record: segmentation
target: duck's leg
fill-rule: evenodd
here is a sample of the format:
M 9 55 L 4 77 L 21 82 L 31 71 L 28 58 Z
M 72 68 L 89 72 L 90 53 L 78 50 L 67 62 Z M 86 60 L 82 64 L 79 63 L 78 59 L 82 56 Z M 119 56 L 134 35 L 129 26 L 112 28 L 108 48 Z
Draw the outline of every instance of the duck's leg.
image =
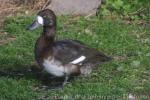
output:
M 69 80 L 71 73 L 72 75 L 75 74 L 79 74 L 80 73 L 79 68 L 81 67 L 70 63 L 66 65 L 65 66 L 65 71 L 64 75 L 65 73 L 65 78 L 63 83 L 63 87 L 68 83 L 71 83 L 69 82 L 68 82 L 68 78 Z
M 63 87 L 68 83 L 70 83 L 68 81 L 69 77 L 70 76 L 66 75 L 64 81 L 62 85 Z
M 70 82 L 68 82 L 69 76 L 67 75 L 65 75 L 65 78 L 62 84 L 56 87 L 54 87 L 55 91 L 57 89 L 64 89 L 64 86 Z
M 66 74 L 63 82 L 61 80 L 61 83 L 57 84 L 52 84 L 52 86 L 48 86 L 44 85 L 41 87 L 43 90 L 51 89 L 52 90 L 57 90 L 64 89 L 64 86 L 70 82 L 68 82 L 69 76 L 67 75 Z M 56 78 L 55 76 L 54 79 Z M 53 80 L 53 79 L 52 78 L 52 80 Z M 60 82 L 60 81 L 59 80 L 59 82 Z

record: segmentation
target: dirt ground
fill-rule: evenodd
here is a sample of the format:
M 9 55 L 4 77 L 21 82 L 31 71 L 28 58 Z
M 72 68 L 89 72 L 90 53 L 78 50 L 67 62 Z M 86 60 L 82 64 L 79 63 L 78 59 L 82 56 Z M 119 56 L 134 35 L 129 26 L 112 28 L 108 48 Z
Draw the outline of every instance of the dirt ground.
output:
M 10 36 L 9 33 L 5 32 L 3 29 L 4 23 L 6 18 L 8 17 L 20 15 L 30 14 L 35 11 L 41 9 L 44 4 L 45 4 L 46 0 L 0 0 L 0 16 L 1 14 L 0 19 L 0 38 L 1 36 L 0 41 L 0 46 L 12 41 L 15 40 L 15 36 Z M 6 38 L 1 38 L 4 37 Z
M 15 16 L 19 14 L 27 14 L 32 12 L 32 11 L 41 9 L 41 8 L 44 4 L 46 1 L 47 0 L 0 0 L 0 10 L 1 8 L 0 15 L 1 15 L 0 18 L 0 27 L 4 26 L 3 25 L 4 19 L 7 17 L 11 16 Z
M 16 6 L 12 4 L 10 4 L 12 3 L 8 1 L 10 0 L 3 1 L 5 0 L 0 0 L 1 5 L 0 6 L 1 11 L 0 12 L 0 16 L 1 14 L 0 19 L 0 26 L 4 25 L 3 24 L 4 18 L 11 15 L 15 13 L 15 12 L 18 8 L 16 10 Z

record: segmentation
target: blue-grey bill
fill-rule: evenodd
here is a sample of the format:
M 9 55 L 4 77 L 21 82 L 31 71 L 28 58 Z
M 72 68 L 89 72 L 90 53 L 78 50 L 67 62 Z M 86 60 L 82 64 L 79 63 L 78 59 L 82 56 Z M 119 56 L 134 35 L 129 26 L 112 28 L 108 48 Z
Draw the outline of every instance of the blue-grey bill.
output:
M 34 21 L 31 25 L 26 28 L 29 30 L 33 30 L 41 26 L 41 24 L 40 24 L 36 21 Z

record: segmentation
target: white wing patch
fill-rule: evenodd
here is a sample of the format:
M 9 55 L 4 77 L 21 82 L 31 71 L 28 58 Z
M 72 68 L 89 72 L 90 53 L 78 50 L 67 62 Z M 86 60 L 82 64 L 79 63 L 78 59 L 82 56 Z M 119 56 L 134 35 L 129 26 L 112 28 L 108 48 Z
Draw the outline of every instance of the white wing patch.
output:
M 86 59 L 86 57 L 84 56 L 82 56 L 78 58 L 71 62 L 72 64 L 76 64 L 80 63 Z
M 39 24 L 43 25 L 44 23 L 44 21 L 42 17 L 41 16 L 37 16 L 37 20 Z

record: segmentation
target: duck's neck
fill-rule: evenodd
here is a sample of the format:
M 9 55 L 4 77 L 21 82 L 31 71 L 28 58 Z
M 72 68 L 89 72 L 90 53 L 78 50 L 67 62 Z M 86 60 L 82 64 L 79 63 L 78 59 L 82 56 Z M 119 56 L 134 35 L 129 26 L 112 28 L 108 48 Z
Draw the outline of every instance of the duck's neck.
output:
M 45 51 L 42 51 L 47 49 L 45 48 L 49 48 L 52 47 L 53 44 L 55 40 L 55 37 L 56 27 L 44 27 L 43 30 L 42 36 L 40 36 L 36 43 L 35 47 L 36 53 L 36 55 L 40 56 L 38 55 L 41 54 L 41 53 Z
M 35 57 L 38 63 L 39 63 L 43 60 L 41 60 L 43 56 L 43 55 L 47 55 L 45 53 L 49 52 L 50 51 L 51 53 L 51 49 L 55 40 L 55 37 L 56 27 L 44 27 L 42 36 L 40 36 L 36 43 L 35 48 Z
M 45 27 L 47 26 L 43 27 L 43 36 L 45 41 L 49 44 L 53 43 L 55 40 L 56 26 L 50 27 Z

